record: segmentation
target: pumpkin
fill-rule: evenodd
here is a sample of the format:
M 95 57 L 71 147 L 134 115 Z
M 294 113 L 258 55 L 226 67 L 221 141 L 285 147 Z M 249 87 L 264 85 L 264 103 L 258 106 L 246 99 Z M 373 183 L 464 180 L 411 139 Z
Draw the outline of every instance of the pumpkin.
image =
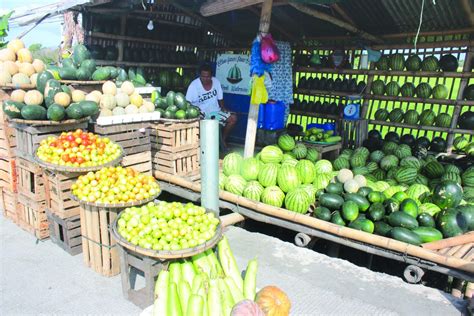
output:
M 138 107 L 139 107 L 143 104 L 143 100 L 142 96 L 136 93 L 135 93 L 130 96 L 130 103 Z
M 71 102 L 71 98 L 69 94 L 65 92 L 59 92 L 55 94 L 54 99 L 54 103 L 55 103 L 64 107 L 68 107 Z
M 258 304 L 251 300 L 247 299 L 241 301 L 234 305 L 231 312 L 230 316 L 265 316 L 264 312 L 262 310 L 259 306 Z
M 16 53 L 21 49 L 25 47 L 23 41 L 20 39 L 13 39 L 7 44 L 7 48 L 11 49 L 14 53 Z
M 114 116 L 119 115 L 125 115 L 126 113 L 125 108 L 121 107 L 115 107 L 112 111 L 112 112 Z
M 5 61 L 3 64 L 3 69 L 9 72 L 12 76 L 19 72 L 19 68 L 17 64 L 15 62 L 11 61 Z
M 291 302 L 287 296 L 282 290 L 275 286 L 266 286 L 257 293 L 256 298 L 256 302 L 263 311 L 266 316 L 284 316 L 289 315 L 290 310 L 291 306 Z
M 28 76 L 29 77 L 36 72 L 35 69 L 31 63 L 21 63 L 19 67 L 19 72 L 24 74 Z
M 86 96 L 84 92 L 76 89 L 77 90 L 73 90 L 71 94 L 73 103 L 74 102 L 79 102 L 85 100 Z
M 115 84 L 111 81 L 106 81 L 102 86 L 102 90 L 104 94 L 107 94 L 116 95 L 117 91 L 117 88 Z
M 134 91 L 134 86 L 132 82 L 128 81 L 124 81 L 121 86 L 120 88 L 122 92 L 126 93 L 128 95 L 132 95 L 135 90 Z
M 6 70 L 2 70 L 1 72 L 0 70 L 0 85 L 4 85 L 8 84 L 12 82 L 12 78 L 11 74 L 7 71 Z
M 115 96 L 116 100 L 117 106 L 125 108 L 126 106 L 130 104 L 130 100 L 129 95 L 123 92 L 120 92 Z
M 23 63 L 30 63 L 30 65 L 33 61 L 33 58 L 31 52 L 26 48 L 21 48 L 21 49 L 17 51 L 18 61 L 22 62 Z
M 39 73 L 45 70 L 45 66 L 42 60 L 36 59 L 34 59 L 32 64 L 36 72 Z
M 16 57 L 15 53 L 12 49 L 6 48 L 0 50 L 0 61 L 6 62 L 4 61 L 10 61 L 14 62 L 16 61 Z
M 116 101 L 114 95 L 110 94 L 103 94 L 100 99 L 100 101 L 99 103 L 101 108 L 104 108 L 112 110 L 113 109 L 116 107 Z
M 143 105 L 140 107 L 145 107 L 147 111 L 147 112 L 152 113 L 150 112 L 154 112 L 155 108 L 154 104 L 152 102 L 148 101 L 144 101 Z
M 27 105 L 41 105 L 43 102 L 43 95 L 37 90 L 31 90 L 27 92 L 26 91 L 24 98 L 24 103 Z
M 100 112 L 99 116 L 112 116 L 113 114 L 111 110 L 110 109 L 102 108 Z
M 85 100 L 88 101 L 93 101 L 97 103 L 98 105 L 100 102 L 101 96 L 98 96 L 97 94 L 90 92 L 92 93 L 90 93 L 85 96 Z
M 29 76 L 23 73 L 18 73 L 14 75 L 13 74 L 12 81 L 13 84 L 19 86 L 32 84 L 31 83 Z
M 21 89 L 16 89 L 18 90 L 15 90 L 11 93 L 10 98 L 12 101 L 19 102 L 23 103 L 24 102 L 24 98 L 26 93 L 25 91 Z
M 36 73 L 30 76 L 30 80 L 31 84 L 33 84 L 36 88 L 37 84 L 37 81 L 38 73 Z
M 129 104 L 125 109 L 126 114 L 134 114 L 138 113 L 138 107 L 133 104 Z

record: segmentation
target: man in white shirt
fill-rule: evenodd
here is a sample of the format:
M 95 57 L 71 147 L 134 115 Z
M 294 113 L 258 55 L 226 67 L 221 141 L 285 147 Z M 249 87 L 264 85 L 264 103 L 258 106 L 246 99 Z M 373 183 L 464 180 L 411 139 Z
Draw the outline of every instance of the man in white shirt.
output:
M 222 134 L 222 138 L 224 143 L 223 146 L 227 149 L 227 138 L 232 129 L 235 127 L 237 120 L 236 114 L 227 111 L 224 105 L 223 93 L 221 85 L 217 78 L 212 76 L 212 69 L 209 65 L 205 64 L 199 68 L 200 77 L 192 81 L 187 89 L 186 98 L 192 105 L 199 107 L 201 111 L 205 116 L 206 119 L 218 119 L 220 124 L 224 126 Z

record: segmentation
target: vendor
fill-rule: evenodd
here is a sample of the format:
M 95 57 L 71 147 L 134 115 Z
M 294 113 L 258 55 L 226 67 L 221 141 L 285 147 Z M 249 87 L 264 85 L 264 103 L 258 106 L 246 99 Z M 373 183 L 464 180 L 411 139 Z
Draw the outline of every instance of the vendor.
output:
M 212 76 L 212 68 L 207 64 L 205 64 L 200 67 L 199 72 L 200 76 L 191 82 L 187 90 L 186 99 L 192 104 L 200 108 L 200 111 L 204 114 L 206 119 L 218 119 L 220 124 L 223 125 L 222 138 L 224 149 L 227 150 L 227 140 L 228 136 L 236 124 L 237 120 L 236 114 L 229 111 L 225 108 L 224 104 L 222 87 L 218 79 Z

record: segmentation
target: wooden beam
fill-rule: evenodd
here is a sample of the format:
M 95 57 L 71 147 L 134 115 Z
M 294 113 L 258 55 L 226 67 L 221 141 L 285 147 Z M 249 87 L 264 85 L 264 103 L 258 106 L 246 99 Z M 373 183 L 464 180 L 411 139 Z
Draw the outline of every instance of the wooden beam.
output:
M 357 25 L 354 21 L 347 13 L 339 4 L 336 3 L 330 6 L 335 11 L 340 15 L 341 15 L 344 20 L 352 25 L 352 26 L 357 27 Z
M 277 30 L 281 33 L 286 36 L 286 38 L 294 42 L 297 40 L 295 36 L 290 33 L 283 27 L 279 26 L 278 22 L 277 24 L 273 24 L 272 27 Z M 249 11 L 250 11 L 256 15 L 260 16 L 260 13 L 256 7 L 248 7 Z M 274 17 L 273 17 L 274 19 L 276 18 Z
M 211 1 L 209 0 L 201 5 L 200 12 L 202 15 L 206 17 L 223 13 L 244 8 L 257 4 L 265 2 L 262 0 L 217 0 Z
M 244 158 L 252 157 L 254 153 L 256 136 L 257 132 L 257 125 L 259 110 L 259 104 L 254 104 L 250 103 L 249 110 L 247 126 L 245 143 L 244 152 Z M 261 12 L 259 29 L 259 33 L 263 35 L 267 34 L 269 31 L 271 19 L 271 15 L 273 0 L 265 0 L 263 3 Z
M 474 26 L 474 9 L 472 8 L 469 0 L 461 0 L 461 3 L 466 13 L 468 19 L 471 26 Z
M 299 11 L 312 16 L 318 19 L 323 20 L 338 26 L 349 31 L 358 35 L 363 38 L 372 42 L 381 43 L 384 41 L 381 38 L 377 37 L 357 28 L 354 26 L 348 23 L 329 15 L 313 9 L 305 5 L 300 4 L 296 3 L 291 3 L 289 4 Z

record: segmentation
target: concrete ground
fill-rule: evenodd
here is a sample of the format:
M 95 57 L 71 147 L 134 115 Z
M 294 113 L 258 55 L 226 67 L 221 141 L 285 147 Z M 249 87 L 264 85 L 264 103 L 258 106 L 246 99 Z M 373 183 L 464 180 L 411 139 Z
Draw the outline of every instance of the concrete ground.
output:
M 245 269 L 247 261 L 254 257 L 258 257 L 259 265 L 257 287 L 261 288 L 267 285 L 277 285 L 288 294 L 292 302 L 291 315 L 382 315 L 460 315 L 465 303 L 446 293 L 419 285 L 410 285 L 395 277 L 370 271 L 343 260 L 331 258 L 258 233 L 251 233 L 239 228 L 231 227 L 226 232 L 240 269 Z M 22 230 L 10 221 L 0 216 L 0 314 L 5 315 L 61 315 L 65 314 L 84 315 L 139 315 L 143 311 L 122 297 L 120 276 L 107 278 L 97 274 L 83 264 L 82 255 L 72 257 L 50 241 L 37 242 L 35 238 Z

